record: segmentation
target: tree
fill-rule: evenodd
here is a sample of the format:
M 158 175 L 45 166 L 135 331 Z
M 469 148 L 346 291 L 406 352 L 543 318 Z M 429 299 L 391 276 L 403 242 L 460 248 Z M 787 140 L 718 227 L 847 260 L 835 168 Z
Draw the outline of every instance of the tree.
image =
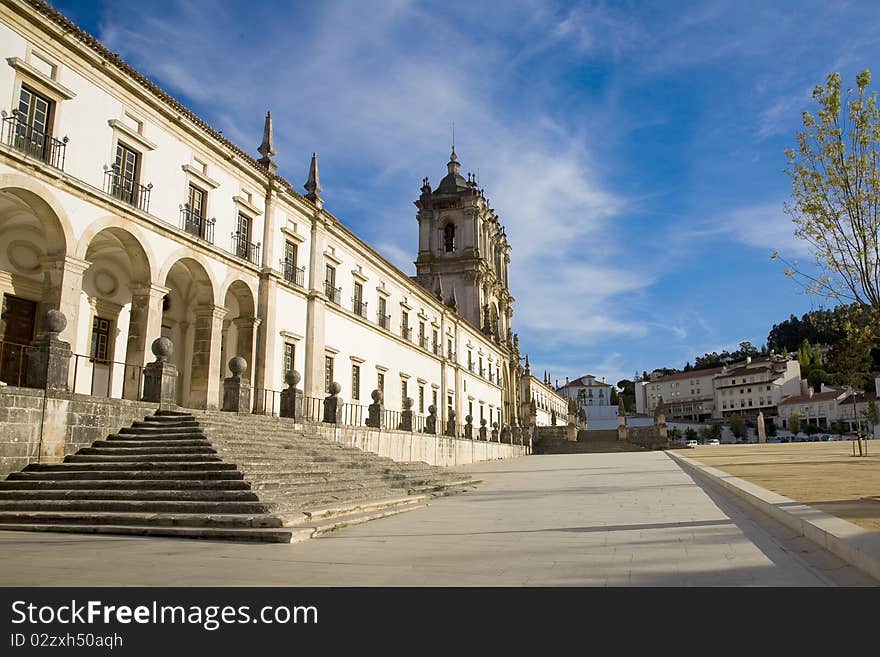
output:
M 871 400 L 867 405 L 866 409 L 862 413 L 862 414 L 870 425 L 872 430 L 875 426 L 880 425 L 880 410 L 875 400 Z
M 686 440 L 697 440 L 697 433 L 692 427 L 688 427 L 685 431 L 684 436 Z
M 775 437 L 777 434 L 777 428 L 774 421 L 770 419 L 765 422 L 765 432 L 768 437 Z
M 840 73 L 827 75 L 825 86 L 816 85 L 812 96 L 818 104 L 816 115 L 805 111 L 802 116 L 803 130 L 796 134 L 796 148 L 786 150 L 787 173 L 791 177 L 793 202 L 785 207 L 796 226 L 795 235 L 808 243 L 814 258 L 814 274 L 787 260 L 785 274 L 796 280 L 810 293 L 837 300 L 844 299 L 880 312 L 880 202 L 880 115 L 876 102 L 876 93 L 868 93 L 871 72 L 866 70 L 856 76 L 856 93 L 849 89 L 842 100 Z M 776 251 L 772 257 L 782 259 Z
M 702 426 L 700 430 L 700 434 L 703 442 L 713 439 L 720 439 L 721 430 L 720 425 L 714 424 L 708 424 Z
M 729 427 L 734 436 L 738 439 L 743 438 L 746 434 L 746 427 L 744 419 L 738 415 L 730 416 Z
M 798 411 L 796 411 L 791 413 L 789 417 L 788 422 L 789 429 L 793 435 L 797 435 L 800 431 L 802 414 Z

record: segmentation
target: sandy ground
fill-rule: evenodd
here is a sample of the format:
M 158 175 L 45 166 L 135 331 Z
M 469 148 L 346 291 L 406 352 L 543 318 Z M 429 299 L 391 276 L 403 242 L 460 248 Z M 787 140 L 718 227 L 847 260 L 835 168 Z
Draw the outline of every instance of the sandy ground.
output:
M 880 531 L 880 440 L 867 441 L 869 457 L 853 457 L 853 447 L 850 441 L 828 442 L 701 446 L 681 453 L 714 467 L 797 501 L 805 503 L 870 530 Z

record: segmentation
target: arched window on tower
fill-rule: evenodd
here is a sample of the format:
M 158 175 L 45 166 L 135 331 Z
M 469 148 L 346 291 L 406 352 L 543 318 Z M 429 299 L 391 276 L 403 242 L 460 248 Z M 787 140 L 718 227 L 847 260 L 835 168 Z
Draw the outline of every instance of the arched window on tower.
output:
M 444 244 L 446 252 L 455 252 L 455 228 L 454 224 L 446 224 L 444 228 Z

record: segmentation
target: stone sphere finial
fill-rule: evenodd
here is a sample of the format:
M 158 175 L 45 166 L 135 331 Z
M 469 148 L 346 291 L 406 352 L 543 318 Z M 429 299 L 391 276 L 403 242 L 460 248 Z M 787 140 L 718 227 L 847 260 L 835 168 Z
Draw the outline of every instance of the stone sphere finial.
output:
M 429 404 L 428 411 L 429 415 L 433 415 L 436 413 L 436 409 L 435 405 L 431 404 L 430 406 Z
M 469 414 L 465 416 L 465 420 L 467 424 L 471 424 L 473 419 L 471 415 Z
M 450 420 L 454 420 L 456 416 L 456 414 L 455 410 L 451 409 L 450 409 L 448 413 L 449 417 Z
M 493 428 L 493 429 L 497 430 L 499 426 L 498 423 L 499 422 L 493 422 L 492 426 Z
M 379 389 L 374 389 L 371 393 L 371 398 L 374 404 L 378 404 L 382 402 L 383 398 L 383 394 Z
M 44 323 L 46 332 L 52 334 L 56 335 L 64 331 L 67 325 L 67 319 L 62 311 L 55 309 L 51 309 L 46 312 Z
M 158 362 L 167 362 L 173 354 L 173 343 L 168 337 L 160 337 L 152 341 L 151 350 Z
M 403 400 L 403 406 L 405 410 L 409 410 L 412 408 L 413 404 L 414 403 L 412 398 L 408 397 Z
M 301 376 L 299 372 L 295 370 L 291 370 L 285 373 L 285 381 L 289 387 L 294 388 L 301 381 Z
M 480 421 L 480 425 L 483 427 L 485 427 L 487 423 L 486 419 L 484 418 L 483 417 Z
M 341 391 L 341 385 L 337 382 L 333 381 L 335 382 L 331 382 L 329 389 L 331 395 L 334 396 L 338 395 Z
M 228 364 L 229 369 L 235 377 L 239 377 L 244 373 L 247 368 L 247 362 L 244 358 L 240 356 L 236 356 L 231 359 Z

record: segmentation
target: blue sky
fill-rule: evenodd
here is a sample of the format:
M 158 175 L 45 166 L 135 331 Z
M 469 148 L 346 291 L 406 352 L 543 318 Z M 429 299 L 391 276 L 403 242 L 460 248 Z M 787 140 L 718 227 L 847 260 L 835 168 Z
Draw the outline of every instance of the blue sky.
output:
M 612 381 L 661 366 L 679 366 L 708 351 L 734 348 L 743 339 L 761 345 L 773 323 L 822 305 L 803 295 L 769 256 L 774 249 L 791 259 L 810 260 L 783 210 L 790 188 L 783 151 L 793 144 L 802 111 L 814 108 L 810 90 L 835 70 L 851 86 L 858 71 L 871 67 L 880 53 L 880 2 L 554 2 L 550 0 L 511 2 L 228 2 L 165 0 L 120 3 L 65 0 L 53 4 L 247 150 L 255 153 L 266 109 L 273 110 L 280 173 L 297 185 L 305 181 L 311 151 L 318 151 L 326 208 L 409 274 L 418 244 L 414 205 L 424 175 L 436 186 L 445 171 L 454 120 L 457 151 L 465 171 L 474 171 L 506 227 L 512 246 L 511 284 L 516 301 L 514 325 L 535 369 L 560 380 L 589 372 Z

